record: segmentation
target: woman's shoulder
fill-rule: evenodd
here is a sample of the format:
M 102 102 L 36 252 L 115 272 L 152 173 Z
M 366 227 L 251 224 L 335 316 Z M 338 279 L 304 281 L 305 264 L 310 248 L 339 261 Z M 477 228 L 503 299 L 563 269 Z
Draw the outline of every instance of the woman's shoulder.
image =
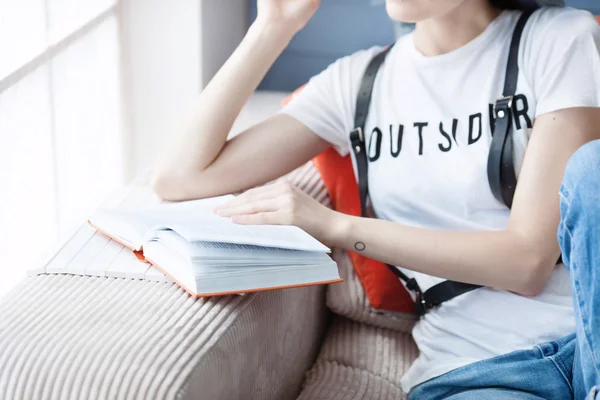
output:
M 324 70 L 310 79 L 308 86 L 317 87 L 323 87 L 339 85 L 350 91 L 353 95 L 358 92 L 358 87 L 369 62 L 379 53 L 386 48 L 378 45 L 373 47 L 355 52 L 349 55 L 344 56 L 337 59 L 333 62 Z
M 333 70 L 338 73 L 345 73 L 353 76 L 362 74 L 368 63 L 378 54 L 385 49 L 385 47 L 379 46 L 374 46 L 369 48 L 360 50 L 348 55 L 339 58 L 330 65 L 327 69 Z
M 536 99 L 536 117 L 545 113 L 565 108 L 580 107 L 597 107 L 600 94 L 600 26 L 591 13 L 571 8 L 542 8 L 533 14 L 524 34 L 526 38 L 521 54 L 520 65 Z
M 542 7 L 531 16 L 531 32 L 536 39 L 547 42 L 550 44 L 567 40 L 571 40 L 578 37 L 591 35 L 600 38 L 600 26 L 598 22 L 589 11 L 567 7 Z
M 585 64 L 590 61 L 593 54 L 588 54 L 594 50 L 597 54 L 600 43 L 600 26 L 592 14 L 588 11 L 565 7 L 543 7 L 532 14 L 523 34 L 524 38 L 521 51 L 521 64 L 531 75 L 532 79 L 541 74 L 545 74 L 550 66 L 563 64 L 577 59 L 577 62 Z

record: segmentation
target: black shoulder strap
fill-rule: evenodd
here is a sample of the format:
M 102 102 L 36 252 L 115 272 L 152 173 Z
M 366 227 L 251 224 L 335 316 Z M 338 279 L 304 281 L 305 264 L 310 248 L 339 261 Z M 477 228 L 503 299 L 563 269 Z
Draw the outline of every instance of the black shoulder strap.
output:
M 512 121 L 512 101 L 516 91 L 519 70 L 517 61 L 522 33 L 531 12 L 524 12 L 518 22 L 513 35 L 505 78 L 504 97 L 497 101 L 495 108 L 496 119 L 494 133 L 488 161 L 488 177 L 492 191 L 496 198 L 511 207 L 516 183 L 512 151 L 512 140 L 510 136 Z M 374 57 L 366 68 L 357 98 L 355 114 L 354 128 L 350 134 L 350 139 L 356 162 L 361 209 L 361 215 L 365 218 L 367 210 L 368 188 L 368 158 L 365 140 L 365 125 L 368 114 L 377 73 L 392 47 L 389 47 Z M 477 285 L 446 280 L 423 292 L 414 278 L 410 278 L 396 267 L 388 265 L 392 272 L 406 283 L 406 287 L 416 295 L 415 309 L 419 316 L 453 298 L 481 287 Z
M 490 189 L 496 199 L 511 208 L 517 182 L 514 168 L 512 131 L 513 117 L 513 99 L 516 93 L 519 73 L 518 58 L 522 34 L 526 24 L 533 11 L 526 11 L 521 16 L 516 25 L 511 42 L 504 83 L 503 97 L 497 100 L 494 108 L 495 118 L 492 141 L 488 159 L 487 172 Z
M 357 98 L 355 111 L 354 128 L 350 134 L 351 145 L 354 152 L 357 165 L 359 191 L 362 217 L 366 217 L 368 193 L 368 160 L 365 142 L 365 126 L 371 102 L 376 76 L 380 68 L 393 46 L 388 47 L 377 55 L 371 60 L 364 73 Z

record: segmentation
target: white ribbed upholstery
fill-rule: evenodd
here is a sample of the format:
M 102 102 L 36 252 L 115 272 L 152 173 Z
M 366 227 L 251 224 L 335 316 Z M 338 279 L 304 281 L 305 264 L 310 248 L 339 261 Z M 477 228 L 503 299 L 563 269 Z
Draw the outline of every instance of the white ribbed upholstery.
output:
M 410 332 L 416 321 L 416 315 L 414 314 L 388 312 L 377 310 L 371 307 L 361 283 L 354 271 L 351 261 L 348 255 L 344 250 L 334 249 L 333 256 L 338 265 L 341 276 L 344 282 L 329 286 L 327 293 L 327 304 L 330 309 L 337 314 L 344 316 L 352 320 L 379 327 L 382 327 L 406 333 Z
M 273 399 L 292 398 L 297 393 L 304 372 L 314 361 L 325 322 L 324 287 L 304 288 L 247 295 L 195 300 L 175 284 L 126 279 L 64 275 L 39 275 L 27 279 L 0 303 L 0 400 L 53 399 L 191 399 L 242 398 L 241 394 L 256 394 L 248 398 Z
M 334 318 L 333 322 L 329 329 L 317 362 L 309 372 L 299 400 L 395 400 L 404 398 L 400 385 L 400 379 L 417 355 L 417 350 L 410 334 L 359 323 L 339 316 Z

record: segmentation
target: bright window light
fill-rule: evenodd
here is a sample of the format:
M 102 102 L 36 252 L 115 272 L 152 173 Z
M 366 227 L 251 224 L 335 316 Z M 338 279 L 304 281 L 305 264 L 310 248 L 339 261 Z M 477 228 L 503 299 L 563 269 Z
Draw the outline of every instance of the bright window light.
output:
M 0 0 L 0 228 L 0 252 L 2 259 L 0 266 L 0 298 L 25 277 L 27 270 L 38 265 L 49 250 L 68 238 L 73 229 L 82 223 L 116 186 L 123 184 L 123 137 L 121 123 L 121 101 L 118 28 L 114 0 Z

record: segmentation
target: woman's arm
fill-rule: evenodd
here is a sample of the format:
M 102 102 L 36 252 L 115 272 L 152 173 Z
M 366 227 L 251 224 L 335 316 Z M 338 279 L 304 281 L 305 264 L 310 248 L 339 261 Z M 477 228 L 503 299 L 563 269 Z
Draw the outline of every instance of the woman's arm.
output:
M 560 217 L 558 193 L 567 162 L 576 149 L 587 142 L 600 137 L 600 108 L 574 108 L 561 110 L 541 116 L 536 121 L 519 178 L 509 224 L 506 230 L 491 232 L 457 232 L 415 228 L 387 221 L 348 216 L 328 210 L 294 188 L 283 186 L 254 189 L 238 197 L 227 206 L 218 210 L 219 214 L 234 216 L 235 222 L 246 223 L 295 224 L 329 244 L 353 251 L 364 247 L 362 254 L 368 257 L 438 277 L 510 290 L 525 295 L 537 295 L 545 287 L 560 253 L 556 235 Z
M 326 148 L 328 144 L 295 119 L 285 115 L 279 115 L 253 127 L 231 141 L 226 143 L 227 136 L 241 109 L 273 63 L 287 45 L 296 32 L 302 28 L 318 8 L 319 0 L 258 0 L 258 17 L 237 49 L 199 96 L 190 120 L 184 130 L 175 137 L 156 170 L 153 178 L 155 192 L 164 199 L 179 200 L 213 196 L 240 190 L 264 183 L 296 168 Z

